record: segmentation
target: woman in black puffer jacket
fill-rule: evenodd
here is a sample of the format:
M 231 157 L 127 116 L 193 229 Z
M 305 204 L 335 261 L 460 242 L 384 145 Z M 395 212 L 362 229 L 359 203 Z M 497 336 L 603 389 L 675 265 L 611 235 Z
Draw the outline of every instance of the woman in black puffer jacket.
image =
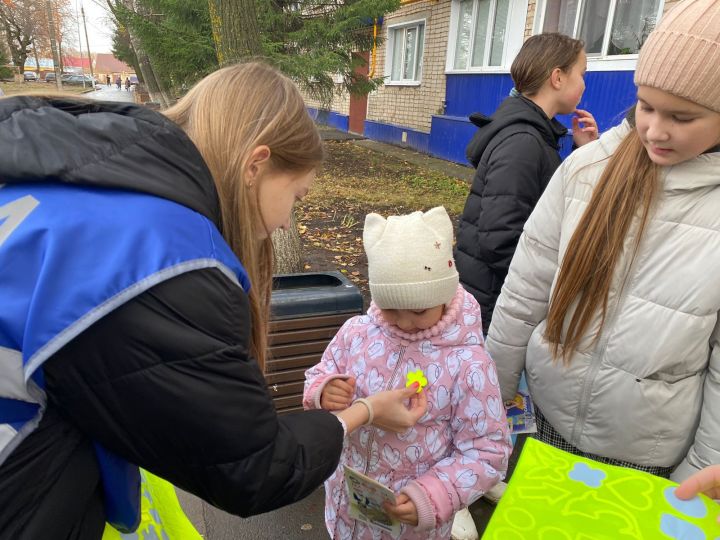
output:
M 467 158 L 477 169 L 459 225 L 455 258 L 462 285 L 476 298 L 482 309 L 483 331 L 487 334 L 494 308 L 525 222 L 542 194 L 550 178 L 562 161 L 558 153 L 561 138 L 568 132 L 554 117 L 558 114 L 576 113 L 573 119 L 573 139 L 576 147 L 596 139 L 598 135 L 596 123 L 591 114 L 577 108 L 585 88 L 584 77 L 587 63 L 583 43 L 562 34 L 548 33 L 531 37 L 526 41 L 511 66 L 511 73 L 515 86 L 512 96 L 503 102 L 491 118 L 475 112 L 469 119 L 479 128 L 466 150 Z
M 0 540 L 99 540 L 106 521 L 127 532 L 138 526 L 139 466 L 229 512 L 243 516 L 266 512 L 298 500 L 312 492 L 335 470 L 343 447 L 343 435 L 370 421 L 384 429 L 403 431 L 415 423 L 427 407 L 422 395 L 406 408 L 413 389 L 380 392 L 337 413 L 309 411 L 278 417 L 263 377 L 272 271 L 272 231 L 289 225 L 293 204 L 307 194 L 323 155 L 322 141 L 293 82 L 265 64 L 251 63 L 223 68 L 202 80 L 164 115 L 134 104 L 93 102 L 62 96 L 25 96 L 0 99 L 0 217 L 0 283 Z

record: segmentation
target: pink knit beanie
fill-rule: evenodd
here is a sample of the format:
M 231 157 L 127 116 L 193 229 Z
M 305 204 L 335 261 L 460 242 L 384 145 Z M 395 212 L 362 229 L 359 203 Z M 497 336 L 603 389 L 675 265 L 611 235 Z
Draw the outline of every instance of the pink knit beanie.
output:
M 720 113 L 720 0 L 686 0 L 681 2 L 664 16 L 655 30 L 651 33 L 640 52 L 634 79 L 636 85 L 650 86 L 688 100 Z

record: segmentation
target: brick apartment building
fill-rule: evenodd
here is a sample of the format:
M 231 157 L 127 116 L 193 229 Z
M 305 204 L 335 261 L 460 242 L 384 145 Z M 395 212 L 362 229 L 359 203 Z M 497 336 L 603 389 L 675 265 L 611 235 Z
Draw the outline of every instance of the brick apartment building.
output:
M 639 48 L 659 19 L 678 0 L 404 0 L 398 10 L 385 16 L 375 29 L 384 41 L 373 50 L 365 53 L 371 75 L 385 77 L 385 84 L 365 98 L 350 96 L 339 88 L 329 107 L 306 97 L 308 108 L 321 122 L 377 140 L 407 146 L 432 155 L 465 164 L 464 149 L 476 128 L 467 120 L 470 113 L 480 111 L 490 115 L 513 87 L 508 69 L 525 38 L 543 31 L 559 31 L 585 40 L 588 57 L 587 89 L 580 106 L 594 114 L 602 131 L 618 123 L 634 100 L 635 90 L 632 80 Z M 560 120 L 569 126 L 569 117 Z

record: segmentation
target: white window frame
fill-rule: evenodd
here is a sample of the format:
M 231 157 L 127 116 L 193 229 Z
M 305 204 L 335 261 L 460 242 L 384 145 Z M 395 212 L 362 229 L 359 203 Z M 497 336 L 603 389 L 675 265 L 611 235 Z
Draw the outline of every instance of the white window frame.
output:
M 456 69 L 454 65 L 460 10 L 460 1 L 452 0 L 451 8 L 450 27 L 448 38 L 446 66 L 445 74 L 490 73 L 508 73 L 512 61 L 521 47 L 524 40 L 525 27 L 527 16 L 528 0 L 510 0 L 508 15 L 508 26 L 506 30 L 501 66 L 488 66 L 468 67 L 464 69 Z M 472 39 L 474 39 L 478 1 L 474 0 L 471 33 Z M 492 42 L 492 32 L 487 32 L 485 54 L 489 56 Z M 497 2 L 493 0 L 488 19 L 494 20 Z M 472 53 L 468 56 L 472 58 Z
M 390 25 L 387 28 L 386 45 L 386 57 L 384 73 L 385 77 L 384 86 L 420 86 L 422 82 L 424 57 L 423 55 L 426 41 L 425 36 L 427 29 L 427 23 L 425 18 L 421 18 Z M 421 25 L 423 34 L 423 50 L 419 50 L 418 45 L 420 39 L 416 39 L 415 46 L 416 69 L 420 68 L 416 79 L 411 79 L 391 80 L 392 72 L 392 65 L 394 42 L 394 32 L 399 31 L 404 31 L 413 27 L 418 28 L 418 35 Z M 405 57 L 405 48 L 403 47 L 402 55 L 400 61 L 401 66 L 400 69 L 401 75 Z
M 638 54 L 616 55 L 609 55 L 602 53 L 599 55 L 588 55 L 587 59 L 588 65 L 588 71 L 634 71 L 637 63 Z M 618 0 L 610 0 L 610 4 L 608 10 L 608 18 L 603 39 L 602 51 L 607 51 L 609 45 L 610 37 Z M 541 33 L 544 26 L 544 20 L 547 4 L 547 0 L 537 0 L 537 5 L 533 30 L 533 35 Z M 580 19 L 582 12 L 582 4 L 589 0 L 579 0 L 580 4 L 576 14 L 572 38 L 576 36 L 579 29 Z M 659 0 L 657 19 L 658 24 L 664 12 L 665 0 Z

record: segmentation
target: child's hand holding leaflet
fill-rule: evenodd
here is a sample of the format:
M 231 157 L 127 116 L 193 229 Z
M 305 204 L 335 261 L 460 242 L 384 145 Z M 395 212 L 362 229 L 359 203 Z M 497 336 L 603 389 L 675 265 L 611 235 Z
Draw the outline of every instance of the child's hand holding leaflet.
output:
M 385 502 L 395 505 L 395 495 L 392 490 L 372 479 L 344 465 L 344 473 L 349 502 L 349 517 L 361 521 L 378 528 L 394 536 L 398 536 L 400 532 L 400 523 L 389 516 L 382 506 Z

